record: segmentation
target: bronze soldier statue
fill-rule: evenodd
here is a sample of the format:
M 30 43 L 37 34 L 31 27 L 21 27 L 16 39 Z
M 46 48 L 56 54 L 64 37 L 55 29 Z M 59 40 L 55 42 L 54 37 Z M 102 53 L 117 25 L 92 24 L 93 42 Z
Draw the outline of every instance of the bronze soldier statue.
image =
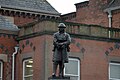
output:
M 53 37 L 54 37 L 53 43 L 54 47 L 53 52 L 53 72 L 52 76 L 55 77 L 56 77 L 56 71 L 59 64 L 59 77 L 65 77 L 63 75 L 64 63 L 68 63 L 68 53 L 70 50 L 69 46 L 71 42 L 71 39 L 69 34 L 65 32 L 65 29 L 66 27 L 64 23 L 60 23 L 58 26 L 59 30 L 58 32 L 54 33 Z

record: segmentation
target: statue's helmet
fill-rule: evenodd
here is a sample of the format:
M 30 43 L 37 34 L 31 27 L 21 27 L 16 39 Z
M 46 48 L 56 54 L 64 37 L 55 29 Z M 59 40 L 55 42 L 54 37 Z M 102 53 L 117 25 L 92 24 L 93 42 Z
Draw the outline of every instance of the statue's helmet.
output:
M 66 28 L 66 25 L 63 23 L 59 23 L 58 28 Z

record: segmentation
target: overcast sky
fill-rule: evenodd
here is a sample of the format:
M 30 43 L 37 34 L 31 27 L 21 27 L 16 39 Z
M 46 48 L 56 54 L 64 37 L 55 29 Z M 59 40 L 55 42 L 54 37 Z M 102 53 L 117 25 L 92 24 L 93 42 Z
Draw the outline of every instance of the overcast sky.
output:
M 64 14 L 65 14 L 76 11 L 75 5 L 74 4 L 86 1 L 89 1 L 87 0 L 47 0 L 59 13 Z

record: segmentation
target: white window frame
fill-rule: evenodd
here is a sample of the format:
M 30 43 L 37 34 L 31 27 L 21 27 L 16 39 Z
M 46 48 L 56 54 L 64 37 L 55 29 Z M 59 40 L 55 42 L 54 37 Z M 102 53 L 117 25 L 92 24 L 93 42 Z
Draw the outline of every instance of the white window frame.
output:
M 25 62 L 32 60 L 34 59 L 27 59 L 23 61 L 23 80 L 25 80 L 26 77 L 30 77 L 34 75 L 32 74 L 33 75 L 29 75 L 25 76 Z
M 78 63 L 78 75 L 70 74 L 66 74 L 65 71 L 65 67 L 64 70 L 64 75 L 67 76 L 72 76 L 70 77 L 74 76 L 72 77 L 78 77 L 78 80 L 80 80 L 80 60 L 76 58 L 69 58 L 69 62 L 71 60 L 79 62 Z M 68 63 L 67 62 L 67 64 L 68 64 Z
M 3 78 L 3 63 L 4 62 L 0 61 L 1 67 L 1 73 L 0 71 L 1 75 L 0 79 L 2 80 Z
M 120 80 L 120 79 L 112 78 L 110 78 L 110 65 L 119 65 L 120 67 L 120 63 L 109 63 L 109 80 Z

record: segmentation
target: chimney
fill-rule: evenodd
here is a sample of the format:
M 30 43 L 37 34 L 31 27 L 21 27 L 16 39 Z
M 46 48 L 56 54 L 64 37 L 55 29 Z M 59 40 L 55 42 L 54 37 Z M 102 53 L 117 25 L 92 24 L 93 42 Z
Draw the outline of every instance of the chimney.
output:
M 104 9 L 108 4 L 111 0 L 89 0 L 89 4 L 91 8 L 102 9 Z

